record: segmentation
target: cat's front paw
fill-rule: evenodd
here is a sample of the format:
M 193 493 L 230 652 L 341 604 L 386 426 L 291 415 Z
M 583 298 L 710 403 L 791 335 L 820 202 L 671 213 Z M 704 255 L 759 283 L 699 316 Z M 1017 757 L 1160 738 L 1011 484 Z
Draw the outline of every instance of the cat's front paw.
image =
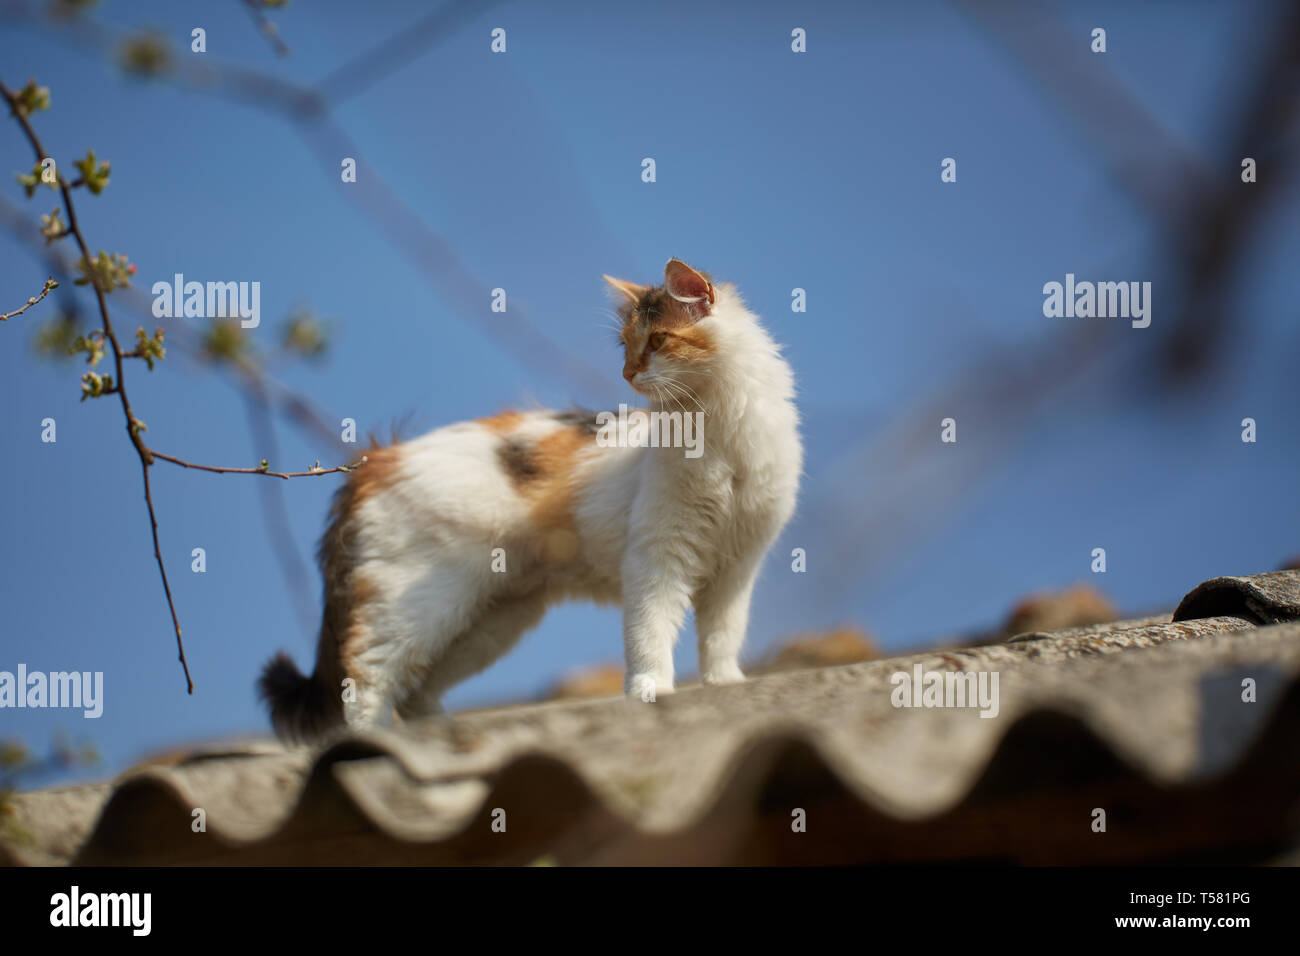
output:
M 627 697 L 638 699 L 644 702 L 654 702 L 658 696 L 672 694 L 674 690 L 672 681 L 649 673 L 629 675 L 625 682 L 625 693 Z
M 740 683 L 747 679 L 736 663 L 727 663 L 711 666 L 704 671 L 701 678 L 705 685 L 715 686 Z

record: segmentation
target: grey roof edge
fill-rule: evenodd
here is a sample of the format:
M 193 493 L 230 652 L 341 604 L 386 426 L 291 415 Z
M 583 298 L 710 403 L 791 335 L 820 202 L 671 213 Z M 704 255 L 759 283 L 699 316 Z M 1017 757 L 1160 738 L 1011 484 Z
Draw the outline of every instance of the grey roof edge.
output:
M 458 828 L 439 839 L 413 840 L 370 812 L 334 771 L 337 766 L 359 759 L 386 757 L 403 766 L 401 751 L 374 738 L 343 740 L 319 752 L 289 816 L 266 833 L 249 838 L 210 823 L 208 833 L 190 833 L 195 797 L 164 774 L 148 771 L 126 778 L 115 789 L 73 862 L 78 865 L 219 863 L 250 864 L 293 861 L 307 865 L 348 865 L 362 842 L 378 841 L 388 861 L 437 865 L 474 862 L 527 863 L 544 854 L 559 855 L 562 863 L 710 861 L 703 849 L 724 842 L 746 862 L 789 862 L 810 851 L 809 841 L 791 845 L 787 840 L 790 806 L 819 806 L 818 814 L 835 815 L 833 846 L 821 846 L 821 853 L 844 853 L 844 859 L 914 859 L 918 845 L 942 860 L 945 834 L 960 828 L 978 857 L 1040 862 L 1096 859 L 1097 837 L 1083 824 L 1081 844 L 1051 849 L 1038 830 L 1020 827 L 1015 818 L 1030 809 L 1040 820 L 1088 813 L 1100 798 L 1090 790 L 1102 783 L 1125 792 L 1129 827 L 1142 831 L 1148 855 L 1162 859 L 1182 846 L 1160 844 L 1160 819 L 1188 819 L 1208 839 L 1248 831 L 1250 846 L 1280 839 L 1290 824 L 1286 811 L 1300 795 L 1300 676 L 1292 673 L 1259 731 L 1228 768 L 1209 779 L 1162 780 L 1125 758 L 1121 739 L 1083 714 L 1056 707 L 1034 708 L 1011 722 L 954 805 L 918 820 L 902 817 L 867 792 L 836 753 L 795 724 L 743 741 L 714 775 L 711 801 L 667 832 L 644 829 L 601 796 L 580 771 L 560 756 L 537 750 L 517 754 L 488 776 L 489 791 Z M 1062 788 L 1048 800 L 1014 792 L 1028 772 L 1034 780 L 1058 780 Z M 509 834 L 493 833 L 491 816 L 496 807 L 510 807 Z M 158 840 L 159 832 L 185 833 L 184 841 Z
M 1089 672 L 1128 675 L 1121 689 L 1128 700 L 1183 678 L 1236 680 L 1237 666 L 1279 665 L 1265 706 L 1227 752 L 1227 760 L 1196 771 L 1152 761 L 1142 724 L 1123 706 L 1119 722 L 1089 707 L 1105 700 L 1094 692 L 1044 697 L 1024 708 L 1010 708 L 967 761 L 943 768 L 954 785 L 948 797 L 909 814 L 881 788 L 880 765 L 868 771 L 837 739 L 788 713 L 728 738 L 716 761 L 695 765 L 701 796 L 657 827 L 628 811 L 574 754 L 532 743 L 472 772 L 473 753 L 452 772 L 423 738 L 388 730 L 343 735 L 315 750 L 262 750 L 185 762 L 186 772 L 158 766 L 135 770 L 107 785 L 63 847 L 43 854 L 0 839 L 0 863 L 297 865 L 527 863 L 544 856 L 564 863 L 857 862 L 975 859 L 1046 863 L 1168 861 L 1181 853 L 1238 852 L 1298 838 L 1294 810 L 1300 794 L 1300 622 L 1259 627 L 1261 617 L 1287 615 L 1300 593 L 1300 572 L 1208 580 L 1187 595 L 1171 623 L 1117 622 L 1109 633 L 1060 632 L 1035 640 L 944 653 L 943 648 L 884 660 L 757 678 L 756 686 L 715 689 L 762 702 L 786 699 L 762 693 L 765 681 L 780 691 L 859 693 L 860 682 L 925 655 L 944 657 L 960 671 L 967 657 L 997 669 L 1019 659 L 1043 675 L 1064 675 L 1089 688 Z M 435 826 L 425 827 L 424 813 L 389 813 L 363 785 L 367 766 L 378 766 L 406 792 L 476 776 L 470 795 Z M 234 760 L 246 766 L 237 795 L 245 806 L 269 807 L 262 799 L 278 787 L 275 813 L 242 819 L 212 802 L 206 832 L 192 832 L 193 810 L 214 794 L 194 767 Z M 626 701 L 543 704 L 513 715 L 479 714 L 482 730 L 507 718 L 536 722 L 549 705 L 570 722 L 590 708 L 598 724 Z M 1123 839 L 1109 842 L 1076 823 L 1095 806 L 1115 808 Z M 790 806 L 815 808 L 817 824 L 791 843 Z M 510 807 L 510 833 L 495 833 L 490 824 L 496 807 Z M 18 795 L 20 800 L 57 801 L 57 790 Z
M 1260 625 L 1264 625 L 1300 620 L 1300 570 L 1284 570 L 1275 572 L 1244 576 L 1228 576 L 1211 579 L 1202 583 L 1186 595 L 1172 616 L 1174 622 L 1217 616 L 1240 616 Z

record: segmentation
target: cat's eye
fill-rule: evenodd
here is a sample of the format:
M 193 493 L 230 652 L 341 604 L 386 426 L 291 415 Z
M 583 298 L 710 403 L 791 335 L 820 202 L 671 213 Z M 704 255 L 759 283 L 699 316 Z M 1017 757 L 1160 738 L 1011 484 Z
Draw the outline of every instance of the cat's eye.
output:
M 665 343 L 667 336 L 665 332 L 654 332 L 649 338 L 649 344 L 651 349 L 657 351 Z

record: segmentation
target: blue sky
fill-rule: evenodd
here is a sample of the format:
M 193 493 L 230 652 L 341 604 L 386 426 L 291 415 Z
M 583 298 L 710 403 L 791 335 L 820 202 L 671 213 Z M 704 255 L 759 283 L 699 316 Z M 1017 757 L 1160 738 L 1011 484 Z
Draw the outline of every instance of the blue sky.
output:
M 307 305 L 329 320 L 333 347 L 323 363 L 276 366 L 278 376 L 363 432 L 405 417 L 408 434 L 515 405 L 628 402 L 600 273 L 654 282 L 671 255 L 735 283 L 785 347 L 798 379 L 808 453 L 802 507 L 766 566 L 747 646 L 752 657 L 797 632 L 855 622 L 893 650 L 997 624 L 1022 595 L 1086 580 L 1130 612 L 1170 606 L 1205 577 L 1270 570 L 1300 551 L 1295 491 L 1298 328 L 1294 263 L 1300 242 L 1295 181 L 1274 189 L 1229 290 L 1230 333 L 1209 376 L 1176 391 L 1157 391 L 1154 350 L 1183 317 L 1153 219 L 1103 161 L 1109 146 L 973 20 L 945 3 L 872 4 L 618 5 L 506 3 L 487 9 L 336 108 L 359 157 L 431 232 L 447 240 L 477 288 L 505 287 L 510 305 L 604 379 L 591 384 L 494 341 L 489 299 L 417 268 L 365 213 L 375 193 L 340 181 L 338 156 L 322 155 L 280 114 L 168 83 L 130 80 L 103 58 L 68 49 L 46 30 L 3 24 L 0 63 L 11 88 L 34 76 L 52 91 L 53 108 L 33 120 L 48 149 L 65 165 L 91 148 L 112 162 L 112 183 L 101 196 L 75 195 L 91 247 L 126 252 L 138 266 L 137 289 L 172 276 L 261 282 L 262 327 L 245 333 L 270 352 L 283 317 Z M 114 401 L 78 403 L 80 366 L 35 359 L 31 334 L 59 297 L 0 327 L 0 438 L 9 466 L 0 471 L 0 669 L 104 671 L 105 715 L 91 722 L 62 711 L 0 711 L 0 732 L 42 750 L 57 730 L 99 746 L 102 776 L 169 745 L 266 729 L 252 685 L 265 658 L 282 646 L 309 668 L 314 650 L 267 541 L 257 479 L 154 468 L 154 501 L 197 690 L 187 698 L 153 558 L 138 469 Z M 1108 29 L 1108 51 L 1096 59 L 1228 188 L 1239 188 L 1239 158 L 1223 149 L 1276 3 L 1104 4 L 1059 9 L 1059 24 L 1086 50 L 1092 26 Z M 278 60 L 237 3 L 198 5 L 108 0 L 92 16 L 122 27 L 156 27 L 191 66 L 190 29 L 205 28 L 209 57 L 309 85 L 421 18 L 424 3 L 297 3 L 273 15 L 293 55 Z M 918 425 L 915 410 L 992 356 L 1030 357 L 1069 320 L 1043 317 L 1041 287 L 1065 276 L 1154 282 L 1152 328 L 1099 319 L 1103 359 L 1049 396 L 1015 396 L 992 412 L 955 394 Z M 250 435 L 243 399 L 225 378 L 175 352 L 154 372 L 128 370 L 131 399 L 157 450 L 212 464 L 252 465 L 266 453 Z M 453 709 L 535 694 L 572 667 L 622 658 L 618 612 L 578 606 L 557 609 L 511 655 L 449 695 Z M 283 488 L 295 545 L 310 557 L 337 477 L 293 481 Z M 26 243 L 0 232 L 0 311 L 38 292 L 48 271 Z M 279 467 L 336 463 L 335 448 L 281 423 Z M 8 122 L 0 146 L 10 172 L 29 169 L 29 148 Z M 28 202 L 11 178 L 3 196 L 36 216 L 54 205 L 51 192 Z M 1141 174 L 1159 179 L 1167 157 L 1131 142 Z M 684 631 L 677 667 L 695 671 L 694 635 Z M 939 445 L 939 417 L 958 420 L 958 444 Z M 110 298 L 120 330 L 145 321 Z M 1093 547 L 1107 548 L 1107 574 L 1088 572 Z M 808 573 L 790 573 L 792 547 L 808 550 Z M 1241 418 L 1258 420 L 1259 442 L 1240 442 Z M 807 29 L 808 53 L 790 52 L 791 28 Z M 957 158 L 958 182 L 940 183 L 942 158 Z M 491 28 L 507 30 L 507 53 L 489 52 Z M 207 573 L 189 572 L 191 548 L 207 550 Z M 44 417 L 57 419 L 58 442 L 39 441 Z M 807 313 L 790 311 L 792 288 L 807 289 Z M 641 182 L 642 158 L 656 159 L 657 182 Z

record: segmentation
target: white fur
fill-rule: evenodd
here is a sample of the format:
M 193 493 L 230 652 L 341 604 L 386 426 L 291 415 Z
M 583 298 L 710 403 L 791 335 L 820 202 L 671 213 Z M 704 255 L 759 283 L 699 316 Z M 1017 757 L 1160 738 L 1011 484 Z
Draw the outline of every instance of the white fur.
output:
M 776 346 L 730 285 L 724 285 L 700 327 L 717 343 L 710 359 L 686 366 L 656 354 L 633 385 L 652 394 L 667 380 L 682 386 L 672 394 L 692 398 L 651 402 L 651 409 L 695 411 L 697 398 L 705 412 L 702 456 L 688 459 L 680 448 L 592 447 L 582 453 L 574 509 L 578 531 L 578 558 L 558 566 L 542 559 L 545 545 L 529 521 L 529 502 L 515 490 L 496 457 L 502 435 L 477 422 L 444 427 L 403 445 L 398 479 L 358 507 L 355 573 L 375 587 L 377 596 L 355 610 L 362 635 L 355 659 L 358 699 L 345 703 L 345 719 L 351 725 L 381 721 L 395 705 L 404 718 L 438 712 L 444 691 L 500 658 L 557 601 L 576 597 L 623 604 L 627 693 L 646 699 L 674 690 L 672 648 L 688 607 L 695 606 L 702 679 L 710 685 L 744 680 L 739 663 L 754 583 L 766 552 L 794 511 L 802 459 L 792 373 Z M 562 426 L 544 412 L 532 412 L 510 434 L 536 439 Z M 492 551 L 505 549 L 507 573 L 492 571 Z

